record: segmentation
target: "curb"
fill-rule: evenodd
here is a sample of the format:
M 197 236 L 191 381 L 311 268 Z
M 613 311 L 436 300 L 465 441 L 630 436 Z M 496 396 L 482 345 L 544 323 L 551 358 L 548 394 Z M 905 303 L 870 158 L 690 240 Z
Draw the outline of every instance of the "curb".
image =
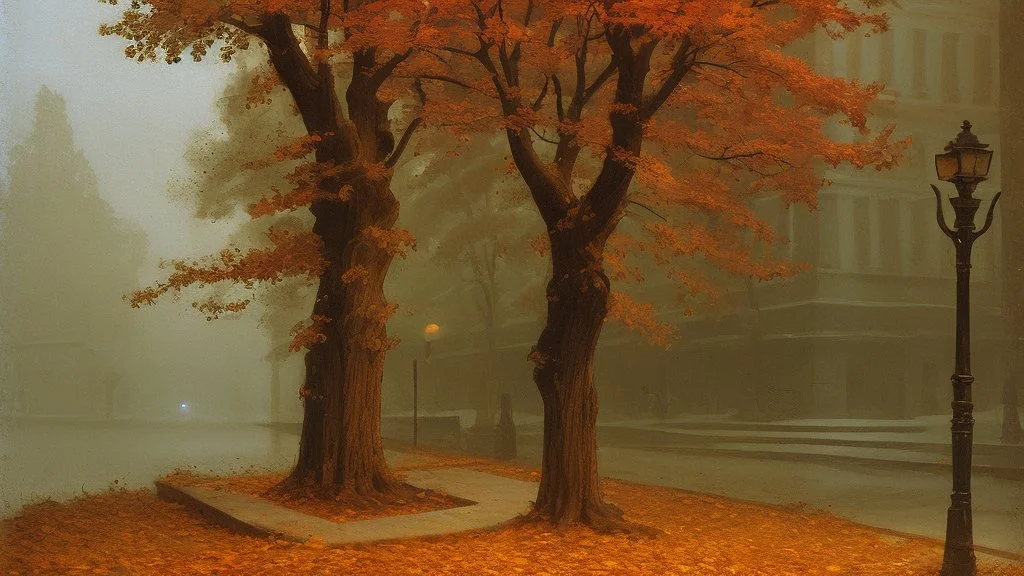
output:
M 407 471 L 407 481 L 416 487 L 441 491 L 471 504 L 458 507 L 419 513 L 344 522 L 337 522 L 303 513 L 254 496 L 226 490 L 176 486 L 160 481 L 156 482 L 158 496 L 165 500 L 179 503 L 196 510 L 207 519 L 237 532 L 263 537 L 271 536 L 298 543 L 316 539 L 330 546 L 403 540 L 413 538 L 429 538 L 470 531 L 495 529 L 529 511 L 536 494 L 537 484 L 461 468 Z

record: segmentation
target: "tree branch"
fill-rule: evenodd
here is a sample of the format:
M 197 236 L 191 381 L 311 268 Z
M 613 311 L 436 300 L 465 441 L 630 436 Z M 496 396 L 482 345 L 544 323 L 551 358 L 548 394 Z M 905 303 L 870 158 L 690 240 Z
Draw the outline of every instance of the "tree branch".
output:
M 557 74 L 552 74 L 551 77 L 556 96 L 556 107 L 557 115 L 559 122 L 564 121 L 565 117 L 563 94 L 561 84 Z
M 644 204 L 634 200 L 629 200 L 629 203 L 634 204 L 643 208 L 659 218 L 667 222 L 667 218 L 654 210 L 648 206 Z
M 609 63 L 606 68 L 602 71 L 590 86 L 585 89 L 582 96 L 584 105 L 593 96 L 614 73 L 617 68 L 617 64 L 614 59 L 610 59 Z
M 648 119 L 653 116 L 675 90 L 692 67 L 696 53 L 692 50 L 693 46 L 689 36 L 685 36 L 673 56 L 670 66 L 670 72 L 654 94 L 644 100 L 641 105 L 641 118 Z
M 228 17 L 219 19 L 224 23 L 239 29 L 248 34 L 255 36 L 260 36 L 262 31 L 262 27 L 258 25 L 250 25 L 238 19 Z
M 561 25 L 563 20 L 560 18 L 553 22 L 548 37 L 547 44 L 549 48 L 554 47 L 556 36 L 559 29 Z
M 550 78 L 546 76 L 544 84 L 538 96 L 535 100 L 531 107 L 534 111 L 538 111 L 541 109 L 543 101 L 546 96 L 550 82 Z
M 422 115 L 413 119 L 407 127 L 391 155 L 385 161 L 385 167 L 390 168 L 394 167 L 400 159 L 408 145 L 414 132 L 424 121 Z M 414 81 L 413 86 L 421 105 L 425 105 L 427 97 L 422 85 L 422 79 L 418 78 Z
M 404 52 L 393 55 L 390 59 L 379 67 L 372 75 L 370 81 L 370 87 L 375 91 L 384 83 L 390 74 L 394 71 L 396 67 L 407 59 L 412 53 L 414 49 L 410 48 Z
M 384 165 L 388 168 L 394 167 L 406 149 L 411 138 L 416 129 L 423 123 L 423 117 L 415 117 L 407 127 L 395 149 L 389 157 L 385 161 Z

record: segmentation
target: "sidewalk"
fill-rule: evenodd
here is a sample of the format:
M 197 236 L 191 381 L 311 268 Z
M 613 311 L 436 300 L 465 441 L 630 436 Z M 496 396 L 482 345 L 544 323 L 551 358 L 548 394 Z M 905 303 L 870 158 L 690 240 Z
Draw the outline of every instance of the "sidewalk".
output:
M 160 498 L 196 509 L 203 515 L 235 531 L 260 536 L 269 536 L 294 542 L 304 542 L 315 539 L 329 545 L 377 542 L 446 535 L 475 530 L 495 528 L 529 511 L 537 490 L 537 484 L 461 468 L 407 471 L 407 481 L 418 488 L 437 490 L 470 502 L 469 505 L 435 511 L 341 523 L 319 518 L 278 505 L 265 499 L 231 491 L 178 485 L 162 481 L 155 482 Z
M 726 416 L 712 417 L 700 416 L 667 420 L 638 420 L 599 423 L 599 443 L 603 446 L 627 447 L 665 452 L 730 456 L 825 463 L 846 461 L 945 473 L 951 469 L 949 419 L 945 416 L 930 416 L 909 420 L 860 420 L 846 419 L 824 420 L 795 420 L 771 422 L 744 422 L 731 419 Z M 975 473 L 1014 480 L 1024 480 L 1024 444 L 1010 445 L 999 442 L 999 423 L 994 410 L 977 414 L 972 468 Z

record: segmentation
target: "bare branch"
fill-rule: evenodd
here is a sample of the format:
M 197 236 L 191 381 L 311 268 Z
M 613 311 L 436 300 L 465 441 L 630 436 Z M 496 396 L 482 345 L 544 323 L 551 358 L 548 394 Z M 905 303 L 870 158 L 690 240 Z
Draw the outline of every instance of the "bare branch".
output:
M 448 83 L 462 87 L 469 90 L 478 90 L 471 85 L 463 81 L 453 77 L 444 75 L 434 75 L 422 75 L 418 77 L 422 79 L 434 80 Z
M 535 6 L 534 0 L 529 0 L 527 6 L 526 13 L 524 17 L 523 26 L 529 26 L 531 19 Z
M 544 84 L 538 96 L 535 100 L 531 107 L 534 111 L 538 111 L 541 109 L 543 101 L 547 94 L 550 82 L 550 78 L 546 76 Z
M 414 49 L 410 48 L 402 53 L 396 54 L 376 70 L 371 77 L 370 82 L 370 87 L 374 90 L 378 89 L 386 80 L 390 74 L 394 71 L 396 67 L 407 59 L 412 53 Z
M 690 150 L 694 155 L 704 159 L 713 160 L 719 160 L 726 161 L 745 158 L 751 158 L 765 154 L 760 151 L 747 153 L 727 155 L 728 148 L 727 146 L 719 156 L 711 156 L 702 154 L 691 148 Z
M 250 25 L 238 19 L 227 17 L 229 18 L 221 18 L 220 21 L 224 23 L 239 29 L 248 34 L 256 36 L 260 35 L 262 31 L 262 27 L 257 25 Z
M 551 29 L 549 33 L 547 44 L 549 48 L 554 47 L 554 45 L 557 33 L 562 23 L 562 18 L 553 21 Z
M 385 167 L 390 168 L 395 166 L 407 147 L 415 130 L 423 123 L 423 117 L 416 117 L 407 127 L 395 149 L 385 162 Z
M 557 115 L 559 122 L 564 121 L 565 114 L 562 89 L 560 81 L 556 74 L 552 74 L 551 79 L 556 95 L 556 105 Z
M 331 8 L 331 0 L 321 0 L 321 10 L 318 34 L 318 50 L 324 50 L 328 48 L 328 26 Z
M 606 67 L 598 76 L 590 86 L 585 89 L 582 95 L 584 105 L 593 96 L 614 73 L 617 68 L 617 64 L 615 60 L 611 59 Z
M 533 126 L 529 127 L 530 131 L 543 141 L 548 143 L 557 145 L 559 142 L 548 138 L 538 132 Z
M 742 78 L 747 78 L 744 74 L 732 67 L 735 64 L 739 63 L 739 61 L 723 64 L 713 62 L 694 60 L 692 63 L 693 66 L 704 66 L 720 68 L 731 72 Z
M 667 222 L 667 218 L 654 210 L 648 206 L 644 204 L 634 200 L 629 200 L 629 203 L 634 204 L 641 207 L 645 209 L 659 218 Z
M 478 53 L 476 52 L 465 50 L 460 48 L 452 47 L 442 47 L 441 50 L 468 57 L 476 59 L 478 58 Z
M 664 103 L 675 90 L 692 67 L 696 54 L 689 36 L 683 38 L 672 59 L 670 66 L 670 71 L 657 90 L 650 97 L 645 99 L 641 107 L 641 117 L 646 119 L 651 117 Z

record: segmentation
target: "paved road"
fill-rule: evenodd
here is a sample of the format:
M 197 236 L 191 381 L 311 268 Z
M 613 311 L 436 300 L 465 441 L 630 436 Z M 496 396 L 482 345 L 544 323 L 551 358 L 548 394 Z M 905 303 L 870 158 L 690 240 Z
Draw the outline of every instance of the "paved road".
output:
M 83 491 L 104 490 L 115 480 L 129 487 L 149 487 L 154 477 L 181 466 L 196 466 L 200 471 L 227 472 L 253 466 L 285 469 L 295 460 L 297 436 L 256 425 L 138 424 L 67 424 L 22 422 L 8 428 L 0 437 L 0 516 L 10 516 L 26 502 L 38 497 L 69 498 Z M 891 470 L 847 464 L 837 467 L 819 464 L 677 454 L 610 445 L 599 450 L 602 475 L 773 504 L 803 503 L 862 523 L 942 538 L 951 480 L 947 476 L 911 470 Z M 974 481 L 976 542 L 981 545 L 1024 554 L 1024 482 L 977 476 Z M 524 437 L 519 451 L 526 461 L 539 462 L 539 444 Z
M 599 467 L 601 475 L 640 483 L 665 486 L 758 502 L 781 505 L 802 503 L 813 509 L 823 510 L 864 524 L 942 539 L 945 532 L 945 515 L 952 479 L 945 475 L 902 469 L 893 470 L 844 462 L 836 466 L 812 463 L 682 454 L 665 451 L 609 446 L 599 448 Z M 1024 481 L 977 476 L 973 479 L 975 540 L 978 545 L 1024 555 Z M 540 446 L 532 442 L 520 446 L 520 456 L 525 461 L 533 463 L 540 460 Z
M 114 481 L 129 488 L 150 487 L 156 477 L 179 467 L 195 466 L 197 470 L 218 473 L 244 469 L 249 466 L 285 468 L 293 462 L 297 451 L 297 438 L 252 425 L 173 423 L 160 424 L 140 423 L 27 422 L 19 421 L 5 426 L 0 438 L 0 518 L 12 515 L 26 502 L 48 497 L 58 500 L 70 498 L 84 491 L 104 491 Z

